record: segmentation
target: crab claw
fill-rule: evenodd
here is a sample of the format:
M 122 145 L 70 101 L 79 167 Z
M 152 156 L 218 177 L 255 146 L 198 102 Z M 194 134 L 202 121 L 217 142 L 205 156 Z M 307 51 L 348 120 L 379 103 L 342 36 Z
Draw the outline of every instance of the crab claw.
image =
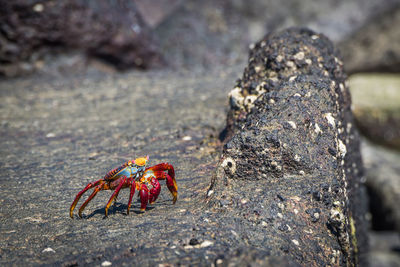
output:
M 161 163 L 154 166 L 147 168 L 145 172 L 145 175 L 151 175 L 155 176 L 158 180 L 166 180 L 166 182 L 167 186 L 173 197 L 173 203 L 175 204 L 178 194 L 177 190 L 178 190 L 177 184 L 175 178 L 175 174 L 174 169 L 172 165 L 168 163 Z M 167 173 L 164 172 L 167 171 Z
M 151 204 L 153 204 L 155 202 L 161 191 L 161 186 L 157 179 L 153 178 L 152 177 L 151 183 L 153 187 L 150 191 L 149 202 Z

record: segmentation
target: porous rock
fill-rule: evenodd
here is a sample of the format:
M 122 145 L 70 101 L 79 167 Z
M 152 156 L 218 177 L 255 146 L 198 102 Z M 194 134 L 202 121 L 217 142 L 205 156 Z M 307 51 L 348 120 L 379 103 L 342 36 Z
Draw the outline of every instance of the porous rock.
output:
M 256 44 L 250 52 L 249 62 L 242 77 L 230 94 L 230 107 L 225 134 L 225 144 L 219 166 L 212 180 L 209 203 L 214 208 L 224 210 L 231 217 L 246 221 L 257 210 L 254 220 L 261 227 L 265 226 L 263 238 L 253 237 L 273 255 L 287 255 L 296 263 L 319 266 L 331 264 L 346 265 L 355 265 L 364 261 L 362 255 L 367 249 L 365 216 L 366 208 L 365 189 L 361 182 L 362 168 L 359 147 L 358 135 L 354 128 L 350 107 L 351 101 L 345 82 L 346 77 L 342 69 L 342 64 L 331 42 L 324 36 L 305 29 L 292 28 L 278 33 L 272 33 Z

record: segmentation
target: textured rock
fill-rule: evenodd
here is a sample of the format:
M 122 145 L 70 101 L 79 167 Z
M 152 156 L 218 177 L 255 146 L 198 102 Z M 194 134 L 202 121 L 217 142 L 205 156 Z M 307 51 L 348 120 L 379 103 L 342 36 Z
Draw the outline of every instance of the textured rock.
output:
M 389 147 L 400 149 L 400 76 L 396 74 L 381 74 L 361 73 L 350 76 L 349 80 L 349 84 L 353 102 L 353 111 L 357 125 L 361 133 L 377 143 L 383 144 Z
M 354 128 L 350 106 L 351 102 L 341 62 L 329 40 L 325 37 L 308 30 L 295 28 L 268 35 L 250 51 L 249 63 L 242 77 L 230 94 L 230 107 L 225 135 L 226 142 L 220 164 L 209 191 L 211 206 L 222 210 L 239 220 L 249 220 L 261 227 L 266 226 L 263 237 L 254 237 L 251 241 L 269 249 L 272 255 L 287 255 L 296 263 L 319 266 L 330 264 L 354 265 L 365 260 L 362 254 L 367 250 L 365 217 L 366 209 L 365 191 L 360 179 L 363 171 L 360 156 L 358 135 Z
M 55 50 L 77 49 L 101 58 L 115 64 L 119 68 L 133 67 L 144 68 L 161 63 L 161 59 L 146 27 L 143 23 L 132 1 L 83 1 L 79 0 L 57 1 L 38 1 L 18 0 L 16 1 L 1 1 L 0 6 L 0 23 L 1 27 L 0 36 L 0 61 L 3 65 L 0 69 L 0 74 L 11 76 L 16 75 L 24 69 L 28 71 L 34 67 L 37 60 L 51 48 Z

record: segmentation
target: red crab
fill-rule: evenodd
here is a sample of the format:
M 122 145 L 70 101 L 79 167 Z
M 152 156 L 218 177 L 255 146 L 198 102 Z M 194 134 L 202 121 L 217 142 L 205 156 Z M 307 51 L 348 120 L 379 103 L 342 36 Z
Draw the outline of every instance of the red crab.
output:
M 130 187 L 130 195 L 127 210 L 128 215 L 135 189 L 139 190 L 139 194 L 141 202 L 141 211 L 145 211 L 148 202 L 151 204 L 155 202 L 161 190 L 161 187 L 158 180 L 162 180 L 166 179 L 167 186 L 173 197 L 173 204 L 175 204 L 177 197 L 177 185 L 175 179 L 174 167 L 168 163 L 161 163 L 151 167 L 145 167 L 149 157 L 138 158 L 134 160 L 130 160 L 119 167 L 109 172 L 101 179 L 97 181 L 89 183 L 84 189 L 77 194 L 70 208 L 70 217 L 73 218 L 73 211 L 82 195 L 89 189 L 94 187 L 94 191 L 92 193 L 79 209 L 79 216 L 82 217 L 82 212 L 87 205 L 96 195 L 100 190 L 115 190 L 108 202 L 105 209 L 105 216 L 108 216 L 108 210 L 113 200 L 115 201 L 121 189 Z

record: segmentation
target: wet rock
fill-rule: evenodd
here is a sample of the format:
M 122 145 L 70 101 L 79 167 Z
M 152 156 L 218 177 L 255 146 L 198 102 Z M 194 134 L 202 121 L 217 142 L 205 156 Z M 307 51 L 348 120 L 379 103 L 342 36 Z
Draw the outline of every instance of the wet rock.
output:
M 372 217 L 372 226 L 374 230 L 393 230 L 400 231 L 400 211 L 399 207 L 400 199 L 400 153 L 395 151 L 391 151 L 387 149 L 377 146 L 365 141 L 361 145 L 363 158 L 366 170 L 366 185 L 368 190 L 370 201 L 370 210 Z
M 349 79 L 349 84 L 353 102 L 353 111 L 357 125 L 361 133 L 377 143 L 385 145 L 392 148 L 400 149 L 400 76 L 395 74 L 377 74 L 362 73 L 353 75 Z
M 249 63 L 243 75 L 229 95 L 230 99 L 230 108 L 228 116 L 224 150 L 210 189 L 214 192 L 209 200 L 211 206 L 241 220 L 257 224 L 263 221 L 269 221 L 269 227 L 264 230 L 264 238 L 257 237 L 249 238 L 253 242 L 261 243 L 275 255 L 288 255 L 292 261 L 302 264 L 320 265 L 335 264 L 354 265 L 365 260 L 363 256 L 367 249 L 365 216 L 366 210 L 366 197 L 364 187 L 360 180 L 363 172 L 359 147 L 359 138 L 354 126 L 350 108 L 351 102 L 341 62 L 331 42 L 324 36 L 305 29 L 292 28 L 281 32 L 269 34 L 254 46 L 250 53 Z M 238 203 L 238 195 L 242 199 L 249 199 L 245 205 Z M 223 207 L 218 206 L 222 198 L 230 204 Z M 253 210 L 261 210 L 258 216 L 251 215 Z
M 147 68 L 161 63 L 161 58 L 149 32 L 137 11 L 133 1 L 83 1 L 79 0 L 57 1 L 35 1 L 20 0 L 16 1 L 1 1 L 0 23 L 1 27 L 0 36 L 0 60 L 3 66 L 0 70 L 1 75 L 17 75 L 22 71 L 27 72 L 20 67 L 24 65 L 20 62 L 28 62 L 34 67 L 42 56 L 50 50 L 55 51 L 70 49 L 77 49 L 110 62 L 119 68 L 135 67 L 142 68 Z

